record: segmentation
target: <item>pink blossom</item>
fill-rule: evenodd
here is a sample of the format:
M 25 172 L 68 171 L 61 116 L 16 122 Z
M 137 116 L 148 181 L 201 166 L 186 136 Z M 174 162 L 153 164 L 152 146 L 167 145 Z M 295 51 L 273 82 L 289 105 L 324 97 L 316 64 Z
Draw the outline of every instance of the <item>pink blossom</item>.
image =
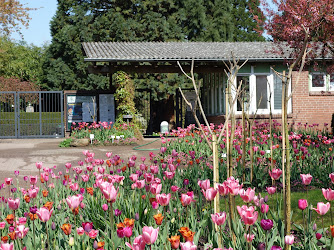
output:
M 211 218 L 214 223 L 218 226 L 220 226 L 224 224 L 226 220 L 226 212 L 223 212 L 219 213 L 211 214 Z
M 66 198 L 66 201 L 70 209 L 73 210 L 79 207 L 80 204 L 83 199 L 83 196 L 81 194 L 77 194 L 79 195 L 70 196 Z
M 171 186 L 171 191 L 173 192 L 177 192 L 179 189 L 179 187 L 177 186 Z
M 268 213 L 269 209 L 269 205 L 265 204 L 262 204 L 261 207 L 261 212 L 264 213 Z
M 23 225 L 19 225 L 19 227 L 18 225 L 15 231 L 16 237 L 21 238 L 19 239 L 23 239 L 25 237 L 29 230 L 29 228 L 27 228 Z
M 318 202 L 317 205 L 317 209 L 313 208 L 317 213 L 321 215 L 325 215 L 328 211 L 330 208 L 330 204 L 328 201 L 325 205 L 323 202 Z
M 290 245 L 292 245 L 294 242 L 294 236 L 292 235 L 286 235 L 285 238 L 285 244 Z
M 145 250 L 145 246 L 146 244 L 142 235 L 137 236 L 134 240 L 134 241 L 132 245 L 128 242 L 125 243 L 127 247 L 128 246 L 131 250 Z
M 225 181 L 223 184 L 219 184 L 219 182 L 216 186 L 216 187 L 218 191 L 221 196 L 227 196 L 229 193 L 229 189 Z
M 153 244 L 156 240 L 158 236 L 159 228 L 159 227 L 155 229 L 153 227 L 149 226 L 144 226 L 142 230 L 143 240 L 144 238 L 145 243 L 149 245 Z
M 275 180 L 278 180 L 282 174 L 282 170 L 277 168 L 273 169 L 270 173 L 270 170 L 269 173 L 270 177 Z
M 138 174 L 131 174 L 129 177 L 132 182 L 136 182 L 138 180 L 139 176 Z
M 243 201 L 247 203 L 251 202 L 252 201 L 253 201 L 255 194 L 255 188 L 251 189 L 252 188 L 249 188 L 245 191 L 244 189 L 240 189 L 239 194 Z
M 181 250 L 196 250 L 197 248 L 197 246 L 192 243 L 193 242 L 188 241 L 184 243 L 181 242 L 180 244 L 181 248 Z
M 276 187 L 267 187 L 266 189 L 269 195 L 271 195 L 275 193 L 276 193 Z
M 81 236 L 83 235 L 85 231 L 84 230 L 82 227 L 80 227 L 76 229 L 78 235 Z
M 333 184 L 334 184 L 334 173 L 330 173 L 332 174 L 329 174 L 329 178 L 330 178 Z
M 99 187 L 103 194 L 107 200 L 107 201 L 112 203 L 115 202 L 119 188 L 115 189 L 114 185 L 108 182 L 102 182 Z
M 322 192 L 324 196 L 324 197 L 327 201 L 331 201 L 334 200 L 334 190 L 329 189 L 331 188 L 327 189 L 322 188 Z
M 208 179 L 204 180 L 198 180 L 198 184 L 201 189 L 207 190 L 210 186 L 210 180 Z
M 162 186 L 162 184 L 152 183 L 150 186 L 150 192 L 154 195 L 159 194 L 161 190 Z
M 88 235 L 91 239 L 95 239 L 97 236 L 99 231 L 94 229 L 92 229 L 88 234 Z
M 308 205 L 307 200 L 303 199 L 301 199 L 298 201 L 298 205 L 299 209 L 304 210 L 305 210 Z
M 258 213 L 253 206 L 248 207 L 244 205 L 242 207 L 238 206 L 237 205 L 237 210 L 239 214 L 240 215 L 243 222 L 247 225 L 253 225 L 256 221 L 258 217 Z
M 206 200 L 211 201 L 214 199 L 218 191 L 211 187 L 211 188 L 206 189 L 208 190 L 202 190 L 203 195 L 205 196 Z
M 300 174 L 301 179 L 303 184 L 305 185 L 309 185 L 310 184 L 313 177 L 311 176 L 313 175 L 307 174 Z
M 244 236 L 247 242 L 252 242 L 253 238 L 254 240 L 255 235 L 253 234 L 244 234 Z
M 167 206 L 169 203 L 171 196 L 171 194 L 170 193 L 166 195 L 167 194 L 162 193 L 164 194 L 157 194 L 156 197 L 157 202 L 162 206 Z
M 10 242 L 12 243 L 1 243 L 0 248 L 0 250 L 14 250 L 14 242 Z
M 37 169 L 41 169 L 43 164 L 42 162 L 36 162 L 35 164 Z
M 17 197 L 14 201 L 14 199 L 10 197 L 10 198 L 7 199 L 8 204 L 9 208 L 13 210 L 17 210 L 20 205 L 20 199 L 18 198 Z
M 36 176 L 29 176 L 29 180 L 31 185 L 35 185 L 37 183 L 38 177 Z
M 43 207 L 40 207 L 42 208 L 38 209 L 36 213 L 41 221 L 43 222 L 47 222 L 50 218 L 53 212 L 53 209 L 50 210 L 50 212 L 47 208 Z

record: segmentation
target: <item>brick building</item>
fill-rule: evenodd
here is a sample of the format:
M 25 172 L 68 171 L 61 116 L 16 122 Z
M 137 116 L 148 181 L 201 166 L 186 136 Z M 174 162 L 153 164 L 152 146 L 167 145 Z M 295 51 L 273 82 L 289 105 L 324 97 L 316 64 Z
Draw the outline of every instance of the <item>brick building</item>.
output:
M 268 119 L 271 108 L 274 119 L 279 120 L 281 116 L 282 82 L 273 71 L 273 69 L 280 72 L 287 69 L 286 63 L 291 51 L 286 47 L 283 55 L 275 53 L 276 45 L 270 42 L 104 42 L 94 42 L 90 43 L 83 43 L 84 52 L 86 57 L 84 61 L 94 63 L 88 67 L 91 73 L 109 74 L 111 80 L 114 72 L 121 70 L 130 73 L 182 73 L 176 62 L 179 62 L 189 73 L 191 60 L 195 61 L 194 73 L 198 73 L 198 77 L 203 79 L 203 85 L 201 93 L 201 98 L 205 112 L 210 122 L 219 123 L 224 122 L 225 106 L 225 94 L 227 79 L 225 72 L 225 63 L 231 59 L 231 52 L 241 63 L 247 60 L 246 64 L 242 67 L 237 76 L 236 83 L 243 80 L 246 105 L 249 115 L 256 114 L 257 119 Z M 296 124 L 300 123 L 317 124 L 321 127 L 326 123 L 331 124 L 334 111 L 334 74 L 326 74 L 326 70 L 314 72 L 310 66 L 300 74 L 298 85 L 296 81 L 298 72 L 293 73 L 289 91 L 294 93 L 288 105 L 289 122 Z M 176 122 L 177 126 L 183 125 L 179 107 L 177 107 Z M 237 102 L 235 108 L 237 118 L 241 116 L 241 103 Z M 318 58 L 332 65 L 334 56 L 330 55 L 325 58 Z

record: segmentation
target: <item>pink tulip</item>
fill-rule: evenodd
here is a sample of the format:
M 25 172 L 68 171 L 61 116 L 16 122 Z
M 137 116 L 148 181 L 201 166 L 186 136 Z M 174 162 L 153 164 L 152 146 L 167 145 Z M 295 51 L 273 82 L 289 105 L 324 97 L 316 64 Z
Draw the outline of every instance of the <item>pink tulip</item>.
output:
M 277 168 L 275 169 L 274 169 L 270 172 L 269 170 L 269 174 L 272 179 L 277 180 L 279 179 L 282 173 L 282 170 Z
M 239 194 L 242 199 L 245 203 L 249 203 L 249 202 L 253 201 L 255 194 L 255 188 L 251 189 L 251 188 L 246 189 L 248 190 L 240 189 Z
M 170 180 L 174 178 L 175 174 L 175 172 L 164 171 L 164 173 L 166 177 L 166 178 Z
M 69 185 L 69 188 L 73 191 L 77 191 L 79 188 L 79 184 L 77 183 L 73 183 Z
M 183 206 L 187 206 L 191 204 L 191 202 L 194 202 L 193 197 L 193 192 L 187 192 L 187 194 L 181 194 L 181 199 L 180 199 Z
M 198 184 L 201 189 L 208 190 L 206 189 L 210 188 L 210 180 L 208 179 L 206 180 L 198 180 Z
M 7 199 L 8 204 L 9 208 L 13 210 L 17 210 L 20 204 L 20 199 L 18 198 L 17 197 L 14 201 L 14 199 L 10 197 L 10 198 Z
M 97 236 L 99 231 L 94 229 L 92 229 L 88 234 L 88 235 L 91 239 L 95 239 Z
M 169 203 L 171 196 L 170 192 L 169 194 L 165 195 L 167 194 L 157 194 L 156 197 L 157 202 L 162 206 L 167 206 Z
M 308 205 L 308 204 L 307 200 L 303 199 L 301 199 L 298 201 L 298 205 L 299 209 L 304 210 L 305 210 Z
M 130 227 L 125 227 L 123 230 L 124 236 L 128 238 L 130 238 L 131 237 L 133 232 L 132 233 L 132 228 Z
M 197 248 L 197 246 L 192 243 L 193 242 L 188 241 L 184 243 L 180 243 L 181 249 L 182 250 L 196 250 Z
M 107 204 L 103 204 L 102 207 L 103 210 L 106 211 L 108 210 L 108 205 Z
M 50 211 L 46 208 L 44 207 L 42 207 L 36 211 L 36 213 L 41 221 L 43 222 L 47 222 L 50 219 L 53 212 L 53 209 L 50 210 Z
M 154 174 L 158 174 L 159 172 L 159 167 L 156 165 L 151 165 L 150 168 L 151 173 Z
M 292 235 L 286 235 L 285 238 L 285 244 L 290 245 L 292 245 L 294 242 L 294 236 Z
M 114 185 L 108 182 L 102 182 L 99 187 L 100 187 L 100 189 L 107 200 L 107 201 L 112 203 L 115 202 L 119 188 L 115 189 Z
M 18 225 L 15 231 L 16 237 L 22 239 L 25 237 L 29 230 L 29 228 L 27 228 L 23 225 L 19 225 L 19 227 Z
M 6 222 L 0 222 L 0 228 L 1 230 L 5 228 L 6 224 Z
M 159 228 L 159 227 L 155 229 L 152 227 L 144 226 L 142 230 L 143 240 L 144 238 L 145 243 L 149 245 L 153 244 L 156 240 L 158 236 Z
M 256 221 L 258 217 L 258 213 L 253 206 L 248 207 L 244 205 L 242 207 L 238 206 L 237 205 L 237 210 L 239 214 L 240 215 L 242 220 L 245 224 L 246 225 L 253 225 Z
M 313 177 L 311 176 L 313 175 L 307 174 L 300 174 L 301 179 L 303 184 L 305 185 L 309 185 Z
M 14 250 L 14 242 L 9 243 L 11 244 L 7 243 L 1 243 L 0 248 L 2 250 Z
M 43 164 L 42 162 L 36 162 L 36 164 L 35 164 L 37 169 L 41 169 Z
M 330 204 L 328 201 L 325 205 L 323 202 L 318 202 L 317 205 L 317 209 L 312 208 L 318 213 L 318 214 L 323 215 L 327 213 L 330 208 Z
M 65 166 L 67 169 L 71 169 L 72 166 L 71 163 L 66 163 Z
M 35 185 L 37 183 L 38 177 L 36 176 L 29 176 L 29 180 L 31 185 Z
M 84 234 L 85 230 L 81 227 L 80 227 L 76 229 L 78 235 L 81 236 Z
M 211 188 L 206 189 L 208 190 L 202 190 L 202 192 L 205 197 L 207 201 L 210 201 L 214 200 L 215 197 L 218 191 L 211 187 Z
M 331 188 L 327 189 L 322 188 L 322 192 L 324 196 L 324 197 L 327 201 L 331 201 L 334 200 L 334 190 L 329 189 Z
M 77 194 L 79 195 L 70 196 L 66 198 L 66 201 L 69 207 L 72 211 L 77 208 L 78 208 L 80 204 L 83 199 L 83 196 L 81 194 Z
M 39 191 L 39 189 L 40 188 L 36 187 L 32 189 L 28 189 L 28 193 L 31 199 L 32 198 L 36 198 Z
M 81 177 L 83 182 L 88 182 L 89 178 L 89 175 L 82 175 Z
M 131 244 L 127 242 L 125 243 L 127 247 L 128 246 L 131 250 L 145 250 L 145 246 L 146 244 L 142 235 L 137 236 L 134 240 L 133 245 L 131 245 Z
M 218 226 L 220 226 L 224 224 L 226 220 L 226 213 L 224 212 L 219 213 L 211 214 L 211 218 L 214 223 Z
M 227 196 L 229 193 L 229 189 L 225 181 L 223 184 L 219 184 L 219 182 L 216 186 L 216 188 L 221 196 Z
M 180 189 L 179 188 L 178 186 L 171 186 L 171 191 L 175 193 L 176 192 Z
M 238 195 L 240 190 L 242 187 L 243 186 L 239 184 L 239 180 L 234 178 L 232 175 L 231 177 L 230 177 L 226 180 L 226 184 L 229 189 L 229 193 L 235 196 L 236 195 Z
M 264 213 L 268 213 L 269 209 L 269 205 L 265 204 L 262 204 L 261 207 L 261 212 Z
M 129 177 L 132 182 L 136 182 L 138 180 L 139 176 L 138 174 L 131 174 Z
M 267 187 L 266 189 L 269 195 L 271 195 L 275 193 L 276 193 L 276 187 Z
M 334 173 L 330 173 L 332 174 L 329 174 L 329 178 L 330 178 L 333 184 L 334 184 Z
M 253 238 L 254 240 L 255 235 L 253 234 L 244 234 L 244 236 L 247 242 L 252 242 Z
M 10 178 L 5 178 L 5 184 L 9 186 L 10 185 L 12 184 L 12 180 L 14 179 Z
M 150 185 L 150 192 L 154 195 L 159 194 L 161 190 L 162 186 L 161 184 L 153 183 Z

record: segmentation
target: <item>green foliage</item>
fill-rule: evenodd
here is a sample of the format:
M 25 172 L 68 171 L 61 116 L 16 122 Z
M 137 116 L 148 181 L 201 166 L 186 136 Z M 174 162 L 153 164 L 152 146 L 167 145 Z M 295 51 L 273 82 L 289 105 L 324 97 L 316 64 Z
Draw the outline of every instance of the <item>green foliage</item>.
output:
M 109 89 L 109 80 L 106 76 L 87 74 L 88 63 L 83 62 L 82 42 L 135 41 L 216 41 L 265 40 L 257 35 L 253 30 L 256 24 L 252 17 L 253 15 L 249 10 L 249 4 L 258 4 L 258 1 L 242 0 L 235 1 L 211 0 L 207 1 L 199 0 L 135 0 L 129 1 L 83 0 L 79 1 L 73 0 L 59 0 L 57 12 L 51 22 L 52 43 L 47 50 L 43 66 L 45 70 L 43 78 L 50 89 Z M 133 76 L 139 79 L 135 84 L 136 88 L 144 87 L 154 89 L 153 97 L 159 99 L 165 98 L 168 94 L 175 93 L 175 83 L 182 85 L 183 79 L 174 74 L 160 76 L 156 75 L 143 76 Z
M 130 115 L 134 116 L 136 112 L 135 103 L 134 104 L 135 91 L 134 84 L 133 82 L 128 75 L 124 72 L 117 72 L 116 79 L 116 86 L 115 99 L 117 102 L 117 109 L 119 112 L 118 116 L 129 115 Z
M 70 147 L 70 145 L 73 139 L 72 138 L 68 138 L 64 140 L 59 144 L 59 147 Z
M 0 37 L 0 76 L 8 78 L 16 78 L 22 81 L 26 81 L 33 82 L 37 84 L 41 83 L 40 75 L 42 74 L 42 64 L 41 62 L 45 48 L 41 48 L 33 45 L 28 45 L 23 42 L 17 43 L 12 41 L 6 37 Z

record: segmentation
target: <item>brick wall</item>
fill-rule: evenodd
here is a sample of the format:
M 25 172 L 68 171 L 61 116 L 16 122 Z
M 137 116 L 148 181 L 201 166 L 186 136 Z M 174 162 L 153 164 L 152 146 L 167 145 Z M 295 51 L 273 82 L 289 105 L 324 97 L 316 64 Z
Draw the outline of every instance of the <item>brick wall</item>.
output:
M 310 125 L 315 124 L 319 124 L 319 128 L 323 128 L 324 123 L 328 123 L 330 127 L 332 116 L 334 112 L 334 92 L 316 92 L 314 91 L 310 92 L 309 89 L 308 70 L 301 73 L 299 80 L 298 85 L 296 85 L 296 81 L 298 72 L 293 72 L 292 79 L 292 88 L 293 92 L 292 99 L 292 114 L 288 114 L 288 120 L 290 124 L 292 123 L 296 124 L 300 123 L 304 124 L 307 123 Z M 221 116 L 209 116 L 207 121 L 217 124 L 224 122 L 224 116 L 220 115 Z M 256 116 L 256 120 L 268 121 L 269 117 L 268 115 L 260 115 Z M 280 121 L 281 115 L 274 115 L 273 119 Z M 242 118 L 240 116 L 236 116 L 237 119 Z
M 308 71 L 301 72 L 300 79 L 297 86 L 296 81 L 298 72 L 293 72 L 292 79 L 292 87 L 293 91 L 292 104 L 292 117 L 291 121 L 296 124 L 300 122 L 304 124 L 304 123 L 308 123 L 310 125 L 315 124 L 319 124 L 320 127 L 323 127 L 324 123 L 331 124 L 332 115 L 334 112 L 334 93 L 328 92 L 321 92 L 309 91 L 308 80 Z

